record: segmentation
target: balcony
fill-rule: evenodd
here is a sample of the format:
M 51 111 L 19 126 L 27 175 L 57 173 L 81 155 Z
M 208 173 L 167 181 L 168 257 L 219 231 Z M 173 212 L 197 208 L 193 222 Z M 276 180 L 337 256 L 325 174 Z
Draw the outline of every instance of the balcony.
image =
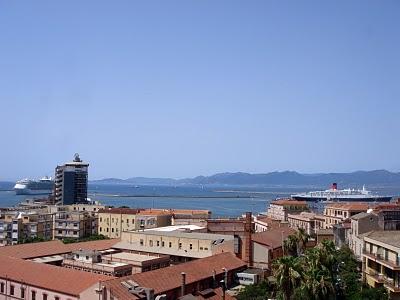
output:
M 363 253 L 364 257 L 365 257 L 376 262 L 385 266 L 393 270 L 400 270 L 400 264 L 397 260 L 397 262 L 390 260 L 385 259 L 385 256 L 381 254 L 373 253 L 364 250 Z

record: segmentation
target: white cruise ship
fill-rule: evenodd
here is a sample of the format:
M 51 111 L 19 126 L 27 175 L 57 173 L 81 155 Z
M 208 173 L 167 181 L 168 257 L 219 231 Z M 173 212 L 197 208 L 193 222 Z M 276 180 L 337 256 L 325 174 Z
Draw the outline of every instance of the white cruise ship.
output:
M 17 195 L 30 195 L 49 194 L 51 193 L 54 187 L 54 182 L 51 177 L 46 176 L 38 180 L 24 179 L 17 181 L 14 187 L 14 191 L 15 191 Z
M 386 202 L 391 200 L 393 198 L 390 196 L 383 196 L 375 194 L 365 189 L 364 185 L 362 189 L 345 189 L 341 190 L 337 189 L 337 184 L 333 183 L 330 189 L 323 191 L 314 191 L 310 192 L 291 195 L 292 198 L 296 200 L 311 201 L 347 201 L 370 202 Z

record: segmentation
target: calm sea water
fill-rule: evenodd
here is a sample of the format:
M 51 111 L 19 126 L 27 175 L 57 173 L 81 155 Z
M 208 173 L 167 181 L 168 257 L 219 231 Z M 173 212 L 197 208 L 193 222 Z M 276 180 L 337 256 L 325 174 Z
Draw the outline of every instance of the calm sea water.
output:
M 88 193 L 91 199 L 96 200 L 105 205 L 109 205 L 117 207 L 122 206 L 126 206 L 136 208 L 174 208 L 197 209 L 210 209 L 215 217 L 220 216 L 234 217 L 242 215 L 245 211 L 250 211 L 256 214 L 261 212 L 265 212 L 270 201 L 278 197 L 282 197 L 289 196 L 294 193 L 311 190 L 309 188 L 287 187 L 254 187 L 210 186 L 205 187 L 201 186 L 142 186 L 120 185 L 90 184 Z M 0 202 L 1 207 L 13 206 L 28 198 L 32 198 L 32 196 L 17 195 L 12 191 L 3 191 L 6 189 L 11 189 L 13 184 L 9 183 L 0 182 Z M 372 188 L 370 189 L 381 194 L 400 195 L 400 188 L 394 187 L 392 188 Z M 315 205 L 315 209 L 320 209 L 321 205 Z M 313 187 L 312 190 L 319 188 Z

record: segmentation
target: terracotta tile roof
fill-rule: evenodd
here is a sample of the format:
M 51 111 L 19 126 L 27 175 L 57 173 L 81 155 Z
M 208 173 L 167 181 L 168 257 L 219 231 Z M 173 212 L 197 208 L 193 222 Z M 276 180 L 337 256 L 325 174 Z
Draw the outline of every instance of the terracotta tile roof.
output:
M 140 209 L 124 208 L 104 208 L 106 209 L 102 209 L 98 210 L 98 213 L 118 214 L 136 214 L 140 212 L 140 211 L 145 209 L 138 208 Z
M 223 253 L 177 265 L 142 273 L 139 273 L 124 277 L 110 280 L 104 283 L 108 290 L 111 290 L 112 294 L 120 300 L 129 299 L 135 299 L 132 294 L 129 293 L 128 290 L 121 285 L 121 281 L 132 280 L 141 286 L 154 289 L 155 294 L 161 294 L 176 289 L 180 288 L 182 280 L 181 272 L 186 272 L 186 284 L 191 284 L 191 283 L 212 277 L 213 270 L 215 270 L 217 275 L 223 273 L 222 268 L 226 268 L 228 271 L 245 268 L 246 264 L 230 252 Z
M 77 270 L 62 268 L 61 267 L 27 261 L 20 259 L 3 256 L 0 256 L 0 278 L 26 284 L 40 288 L 56 292 L 73 296 L 77 296 L 82 292 L 100 281 L 109 280 L 108 276 L 78 271 Z
M 293 219 L 306 221 L 310 221 L 316 219 L 324 219 L 324 216 L 316 214 L 317 213 L 307 212 L 302 212 L 299 214 L 288 214 L 288 219 Z
M 365 211 L 369 208 L 376 206 L 372 203 L 360 202 L 354 202 L 350 203 L 331 203 L 326 205 L 326 208 L 330 208 L 346 210 L 351 210 L 356 211 L 360 210 L 361 211 L 365 210 Z
M 163 215 L 172 215 L 172 212 L 168 210 L 159 210 L 147 209 L 139 212 L 138 215 L 154 215 L 158 216 Z
M 65 244 L 61 241 L 57 240 L 45 242 L 36 243 L 22 244 L 12 246 L 8 246 L 0 247 L 0 256 L 8 256 L 12 257 L 25 259 L 66 253 L 74 251 L 81 249 L 90 250 L 105 250 L 110 248 L 121 240 L 117 239 L 110 239 L 108 240 L 103 240 L 84 242 Z
M 307 206 L 307 202 L 306 201 L 302 201 L 290 199 L 279 199 L 271 202 L 271 204 L 280 205 L 302 205 Z
M 265 231 L 260 233 L 256 233 L 252 235 L 252 241 L 257 243 L 260 244 L 264 245 L 273 249 L 277 248 L 282 247 L 282 243 L 288 236 L 293 234 L 296 232 L 294 229 L 286 227 L 287 228 L 278 228 Z
M 400 210 L 400 205 L 397 203 L 390 203 L 386 204 L 382 204 L 378 205 L 373 208 L 374 211 L 377 212 L 385 210 Z

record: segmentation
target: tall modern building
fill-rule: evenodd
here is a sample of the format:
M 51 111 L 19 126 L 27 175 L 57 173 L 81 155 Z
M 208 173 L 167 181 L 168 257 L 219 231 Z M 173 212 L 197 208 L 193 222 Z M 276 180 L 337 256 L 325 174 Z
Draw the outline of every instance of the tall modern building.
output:
M 79 154 L 75 154 L 74 160 L 63 165 L 56 167 L 55 172 L 55 199 L 56 203 L 60 203 L 66 205 L 78 203 L 87 203 L 87 192 L 88 172 L 88 168 L 89 164 L 84 162 L 80 159 Z

